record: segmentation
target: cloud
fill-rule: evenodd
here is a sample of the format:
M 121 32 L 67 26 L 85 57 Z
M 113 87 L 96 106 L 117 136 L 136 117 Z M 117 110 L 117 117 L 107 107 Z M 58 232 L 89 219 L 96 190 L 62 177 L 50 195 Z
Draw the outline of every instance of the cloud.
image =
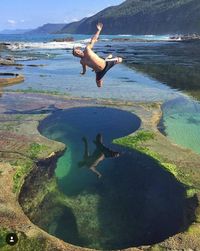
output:
M 6 21 L 12 26 L 15 26 L 17 22 L 14 20 L 10 19 Z
M 23 19 L 19 21 L 22 23 L 24 23 L 26 21 Z
M 72 21 L 73 22 L 79 21 L 79 19 L 75 18 L 73 18 Z
M 66 23 L 75 22 L 81 20 L 77 18 L 67 18 L 63 21 Z
M 86 15 L 86 17 L 90 17 L 96 14 L 94 13 L 90 13 Z
M 64 22 L 65 23 L 67 23 L 76 22 L 80 20 L 84 17 L 90 17 L 96 14 L 94 13 L 88 13 L 87 15 L 79 17 L 75 18 L 77 17 L 70 17 L 72 16 L 65 17 Z

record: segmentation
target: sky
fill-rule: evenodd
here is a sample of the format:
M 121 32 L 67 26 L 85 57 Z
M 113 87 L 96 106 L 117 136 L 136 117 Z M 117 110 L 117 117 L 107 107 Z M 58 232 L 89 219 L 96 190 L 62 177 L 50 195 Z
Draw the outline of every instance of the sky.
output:
M 0 30 L 9 29 L 24 29 L 35 28 L 42 25 L 46 23 L 67 23 L 79 20 L 84 17 L 88 17 L 93 15 L 101 10 L 110 6 L 117 5 L 123 2 L 125 0 L 56 0 L 0 0 Z

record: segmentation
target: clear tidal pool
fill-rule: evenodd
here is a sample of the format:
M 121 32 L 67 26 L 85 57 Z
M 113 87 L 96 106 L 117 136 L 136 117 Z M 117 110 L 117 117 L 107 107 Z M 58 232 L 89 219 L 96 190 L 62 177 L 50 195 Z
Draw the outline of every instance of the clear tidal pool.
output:
M 185 217 L 187 202 L 185 195 L 185 188 L 173 176 L 163 169 L 156 161 L 144 154 L 112 144 L 113 139 L 127 135 L 135 131 L 140 127 L 141 121 L 137 116 L 131 113 L 117 109 L 101 107 L 87 107 L 83 108 L 74 108 L 56 112 L 41 122 L 39 129 L 43 135 L 51 139 L 63 142 L 67 145 L 67 150 L 58 160 L 55 173 L 60 191 L 65 195 L 63 199 L 64 209 L 52 219 L 47 228 L 40 226 L 50 233 L 67 242 L 80 246 L 105 250 L 118 249 L 147 244 L 151 244 L 159 242 L 186 228 Z
M 190 149 L 199 154 L 200 154 L 200 114 L 200 103 L 196 101 L 186 97 L 178 97 L 180 98 L 173 99 L 168 101 L 163 104 L 162 109 L 163 113 L 163 117 L 160 123 L 159 127 L 163 133 L 169 137 L 173 142 Z

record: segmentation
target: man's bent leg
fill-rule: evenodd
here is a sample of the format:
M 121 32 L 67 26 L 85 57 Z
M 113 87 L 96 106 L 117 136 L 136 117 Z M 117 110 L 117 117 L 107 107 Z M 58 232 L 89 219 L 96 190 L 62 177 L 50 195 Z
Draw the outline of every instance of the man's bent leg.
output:
M 98 178 L 101 178 L 103 176 L 100 174 L 101 173 L 96 170 L 96 167 L 92 166 L 90 169 L 95 173 L 97 174 Z
M 100 72 L 96 72 L 96 82 L 98 87 L 102 87 L 103 82 L 102 79 L 103 77 L 107 72 L 108 71 L 115 65 L 121 63 L 122 63 L 122 58 L 120 57 L 116 57 L 114 58 L 110 58 L 105 60 L 106 64 L 106 67 L 101 71 Z
M 120 57 L 117 57 L 113 58 L 106 58 L 105 61 L 108 62 L 113 62 L 113 65 L 116 64 L 122 63 L 123 59 Z

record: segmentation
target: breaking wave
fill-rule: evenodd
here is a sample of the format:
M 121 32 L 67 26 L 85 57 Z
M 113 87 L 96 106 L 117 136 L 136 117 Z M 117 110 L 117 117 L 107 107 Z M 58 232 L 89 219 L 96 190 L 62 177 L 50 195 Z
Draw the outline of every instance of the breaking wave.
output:
M 7 44 L 8 49 L 13 50 L 17 50 L 34 49 L 71 49 L 75 46 L 82 47 L 84 47 L 87 42 L 88 44 L 88 39 L 86 39 L 84 40 L 77 41 L 71 42 L 15 42 L 8 45 Z

